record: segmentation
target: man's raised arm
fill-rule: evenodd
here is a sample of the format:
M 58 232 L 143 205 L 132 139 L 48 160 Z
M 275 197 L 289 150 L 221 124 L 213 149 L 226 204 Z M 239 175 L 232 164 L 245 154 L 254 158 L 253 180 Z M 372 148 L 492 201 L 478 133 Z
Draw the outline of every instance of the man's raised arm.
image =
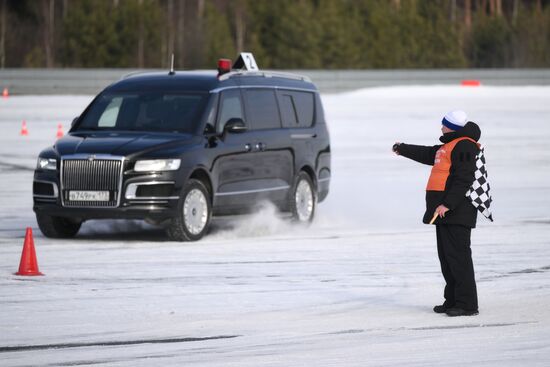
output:
M 401 143 L 395 143 L 393 147 L 393 151 L 398 155 L 400 155 L 426 165 L 434 165 L 435 156 L 437 151 L 442 145 L 428 146 L 424 146 L 416 145 Z

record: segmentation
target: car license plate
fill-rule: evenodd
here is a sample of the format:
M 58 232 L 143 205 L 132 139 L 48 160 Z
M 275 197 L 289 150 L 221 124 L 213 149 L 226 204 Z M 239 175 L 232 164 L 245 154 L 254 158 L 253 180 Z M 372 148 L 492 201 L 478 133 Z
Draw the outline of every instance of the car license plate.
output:
M 72 201 L 109 201 L 109 191 L 69 191 L 69 200 Z

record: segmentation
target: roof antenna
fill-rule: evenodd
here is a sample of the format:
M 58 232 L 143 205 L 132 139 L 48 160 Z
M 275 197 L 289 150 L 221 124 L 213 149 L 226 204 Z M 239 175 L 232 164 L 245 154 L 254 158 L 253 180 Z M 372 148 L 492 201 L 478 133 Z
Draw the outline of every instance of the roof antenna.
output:
M 170 68 L 169 75 L 173 75 L 175 74 L 174 67 L 174 53 L 172 53 L 171 56 L 171 64 Z

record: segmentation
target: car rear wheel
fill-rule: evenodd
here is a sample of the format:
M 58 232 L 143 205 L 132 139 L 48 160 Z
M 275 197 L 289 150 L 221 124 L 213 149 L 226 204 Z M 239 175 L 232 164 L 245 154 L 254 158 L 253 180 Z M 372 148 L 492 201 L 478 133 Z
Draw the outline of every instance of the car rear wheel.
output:
M 53 238 L 71 238 L 75 236 L 78 232 L 81 226 L 82 222 L 80 221 L 74 221 L 67 218 L 51 216 L 46 214 L 38 214 L 37 212 L 36 217 L 38 225 L 41 231 L 46 237 Z
M 202 238 L 208 229 L 211 217 L 211 204 L 209 192 L 203 183 L 199 180 L 191 179 L 186 184 L 182 192 L 178 207 L 178 216 L 170 220 L 169 224 L 166 231 L 169 238 L 176 241 L 196 241 Z
M 308 174 L 302 171 L 297 175 L 293 189 L 291 191 L 289 199 L 289 208 L 290 206 L 293 221 L 300 223 L 311 223 L 314 217 L 317 198 L 314 186 L 310 177 Z

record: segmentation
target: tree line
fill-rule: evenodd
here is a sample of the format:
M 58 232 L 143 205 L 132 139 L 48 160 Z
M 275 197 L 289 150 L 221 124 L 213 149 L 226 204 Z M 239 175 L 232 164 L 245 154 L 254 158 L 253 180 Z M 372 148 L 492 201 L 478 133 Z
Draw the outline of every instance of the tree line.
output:
M 261 68 L 300 68 L 342 69 L 383 68 L 451 68 L 550 67 L 550 0 L 18 0 L 0 0 L 0 68 L 17 67 L 89 67 L 166 68 L 173 52 L 177 69 L 213 68 L 217 59 L 223 57 L 234 58 L 240 50 L 253 52 Z

